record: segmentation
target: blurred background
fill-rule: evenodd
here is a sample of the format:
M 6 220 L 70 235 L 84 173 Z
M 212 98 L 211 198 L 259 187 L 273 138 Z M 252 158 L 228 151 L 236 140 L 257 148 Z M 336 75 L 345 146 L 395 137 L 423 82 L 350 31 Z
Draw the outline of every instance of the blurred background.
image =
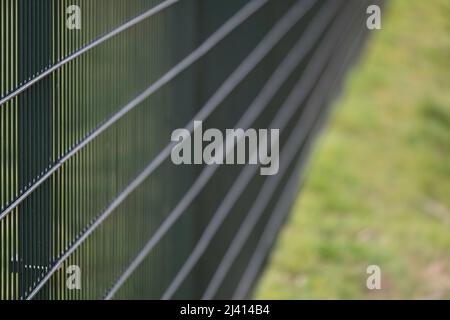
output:
M 330 299 L 425 298 L 450 299 L 450 33 L 450 2 L 446 0 L 419 1 L 392 0 L 387 2 L 382 14 L 382 30 L 374 31 L 361 60 L 348 79 L 342 94 L 311 159 L 302 190 L 268 264 L 254 296 L 261 299 Z M 381 290 L 368 290 L 366 267 L 377 264 L 381 270 Z

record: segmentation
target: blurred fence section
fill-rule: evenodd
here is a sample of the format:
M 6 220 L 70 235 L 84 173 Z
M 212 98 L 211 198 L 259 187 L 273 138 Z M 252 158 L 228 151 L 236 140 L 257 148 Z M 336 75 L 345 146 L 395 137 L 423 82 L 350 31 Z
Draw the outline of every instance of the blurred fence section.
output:
M 0 62 L 0 162 L 0 299 L 203 298 L 240 298 L 248 296 L 287 212 L 315 133 L 344 74 L 365 40 L 366 1 L 312 0 L 165 0 L 1 0 L 0 21 L 1 39 Z M 205 128 L 280 128 L 280 172 L 273 176 L 260 176 L 255 165 L 218 166 L 174 165 L 170 160 L 172 130 L 185 127 L 193 131 L 193 120 L 202 120 Z M 67 28 L 67 8 L 73 5 L 80 7 L 81 29 Z M 73 275 L 80 275 L 80 288 L 73 290 L 66 285 Z

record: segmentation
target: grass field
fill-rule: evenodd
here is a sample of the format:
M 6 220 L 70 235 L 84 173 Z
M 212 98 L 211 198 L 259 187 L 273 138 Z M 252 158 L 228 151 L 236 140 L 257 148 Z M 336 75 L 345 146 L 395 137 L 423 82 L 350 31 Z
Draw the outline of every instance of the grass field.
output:
M 282 232 L 268 266 L 255 293 L 255 298 L 284 299 L 345 299 L 450 298 L 450 2 L 446 0 L 391 0 L 383 15 L 383 30 L 375 32 L 359 65 L 352 71 L 342 97 L 338 102 L 328 126 L 318 144 L 308 169 L 306 181 L 288 222 Z M 366 289 L 366 268 L 373 264 L 380 266 L 382 274 L 382 290 L 371 290 Z

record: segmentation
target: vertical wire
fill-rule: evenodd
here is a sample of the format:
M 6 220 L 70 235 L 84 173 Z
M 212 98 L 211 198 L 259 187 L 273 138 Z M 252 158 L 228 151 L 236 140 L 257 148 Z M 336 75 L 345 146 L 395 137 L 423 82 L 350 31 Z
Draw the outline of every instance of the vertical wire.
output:
M 5 179 L 6 163 L 4 156 L 6 147 L 4 143 L 4 127 L 6 126 L 5 111 L 0 109 L 0 146 L 1 150 L 0 155 L 1 170 L 0 175 L 0 204 L 1 210 L 6 205 L 5 194 L 4 196 L 7 187 Z M 6 243 L 5 221 L 0 221 L 0 272 L 0 282 L 1 286 L 0 291 L 0 298 L 6 299 L 5 284 L 7 280 L 5 243 Z M 0 95 L 4 96 L 5 88 L 4 88 L 6 81 L 4 78 L 6 75 L 4 71 L 5 67 L 4 54 L 4 49 L 7 45 L 4 38 L 4 32 L 0 32 Z M 0 30 L 5 30 L 4 23 L 4 14 L 5 16 L 4 2 L 1 0 L 0 7 Z

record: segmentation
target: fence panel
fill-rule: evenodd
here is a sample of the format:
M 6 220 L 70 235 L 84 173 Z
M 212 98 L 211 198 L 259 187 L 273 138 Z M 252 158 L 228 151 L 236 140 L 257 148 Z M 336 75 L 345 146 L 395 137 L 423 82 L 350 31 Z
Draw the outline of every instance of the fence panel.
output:
M 365 11 L 368 1 L 354 0 L 228 0 L 1 0 L 0 99 L 1 170 L 0 187 L 0 299 L 100 299 L 241 298 L 249 296 L 295 193 L 310 148 L 346 71 L 366 40 Z M 179 127 L 194 131 L 194 120 L 203 121 L 203 128 L 280 129 L 280 153 L 279 174 L 272 176 L 260 176 L 257 165 L 174 165 L 170 159 L 172 132 Z M 68 279 L 81 270 L 81 288 L 68 288 Z M 79 12 L 80 29 L 70 27 Z

